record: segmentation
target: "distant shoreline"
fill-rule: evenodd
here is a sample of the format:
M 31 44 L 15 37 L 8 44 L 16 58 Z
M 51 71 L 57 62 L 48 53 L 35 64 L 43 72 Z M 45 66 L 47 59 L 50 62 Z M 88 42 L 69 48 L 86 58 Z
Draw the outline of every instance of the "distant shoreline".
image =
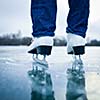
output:
M 8 35 L 0 36 L 0 46 L 28 46 L 33 42 L 31 41 L 35 41 L 30 37 L 21 37 L 19 33 L 17 34 L 13 34 L 15 33 Z M 61 37 L 54 37 L 54 46 L 66 46 L 67 44 L 67 40 L 63 37 L 59 36 Z M 89 41 L 91 42 L 86 43 L 86 46 L 98 46 L 99 48 L 100 44 L 100 40 L 98 40 L 94 39 L 94 40 Z

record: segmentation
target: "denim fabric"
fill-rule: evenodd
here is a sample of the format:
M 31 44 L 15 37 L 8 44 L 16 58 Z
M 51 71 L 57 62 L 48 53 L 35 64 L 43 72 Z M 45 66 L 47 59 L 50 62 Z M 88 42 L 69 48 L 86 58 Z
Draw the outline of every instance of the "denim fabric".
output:
M 56 0 L 31 0 L 31 15 L 33 26 L 33 33 L 32 33 L 34 37 L 47 36 L 54 36 L 54 32 L 56 28 L 56 16 L 57 8 L 56 3 L 57 5 Z
M 69 9 L 70 7 L 69 12 L 67 19 L 68 26 L 66 30 L 68 33 L 71 33 L 79 35 L 83 37 L 84 39 L 86 35 L 86 32 L 88 24 L 89 10 L 89 0 L 68 0 L 69 4 Z
M 47 36 L 53 36 L 55 35 L 54 32 L 56 28 L 56 21 L 57 5 L 56 0 L 31 0 L 31 15 L 33 26 L 32 25 L 33 30 L 32 34 L 34 37 Z M 68 0 L 69 6 L 70 10 L 69 8 L 69 13 L 67 18 L 67 22 L 68 26 L 66 29 L 67 34 L 68 33 L 71 33 L 79 35 L 83 37 L 87 36 L 86 35 L 86 32 L 88 24 L 89 10 L 89 0 Z M 62 1 L 63 3 L 63 0 Z

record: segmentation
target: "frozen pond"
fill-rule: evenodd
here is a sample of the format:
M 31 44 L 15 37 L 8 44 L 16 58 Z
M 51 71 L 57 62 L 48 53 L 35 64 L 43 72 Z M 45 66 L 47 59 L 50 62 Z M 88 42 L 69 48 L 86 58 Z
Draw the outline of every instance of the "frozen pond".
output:
M 32 93 L 31 81 L 28 76 L 27 72 L 31 69 L 32 69 L 32 55 L 31 55 L 27 53 L 27 48 L 29 47 L 23 46 L 0 46 L 0 100 L 39 100 L 34 98 L 34 93 Z M 68 80 L 67 81 L 66 71 L 69 66 L 70 62 L 71 62 L 72 58 L 71 56 L 67 55 L 65 47 L 54 47 L 52 53 L 48 58 L 47 56 L 47 60 L 49 64 L 49 68 L 51 77 L 52 80 L 55 100 L 66 100 L 66 88 Z M 100 100 L 100 75 L 96 75 L 99 74 L 100 70 L 100 47 L 86 47 L 86 54 L 82 56 L 83 62 L 84 60 L 84 65 L 86 72 L 85 78 L 86 82 L 86 88 L 88 100 Z M 54 100 L 54 99 L 50 99 L 50 100 Z M 45 100 L 44 98 L 43 100 Z

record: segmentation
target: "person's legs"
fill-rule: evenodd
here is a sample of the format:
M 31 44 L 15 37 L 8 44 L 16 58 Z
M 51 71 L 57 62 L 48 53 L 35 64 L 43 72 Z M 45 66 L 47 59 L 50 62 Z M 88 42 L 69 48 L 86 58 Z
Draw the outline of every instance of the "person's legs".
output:
M 33 53 L 38 53 L 36 52 L 40 53 L 41 52 L 38 52 L 42 47 L 42 51 L 45 51 L 41 53 L 43 54 L 43 53 L 50 54 L 45 52 L 47 51 L 44 50 L 45 46 L 47 48 L 45 49 L 49 51 L 51 50 L 46 49 L 50 47 L 51 48 L 53 44 L 53 38 L 51 38 L 55 35 L 54 32 L 56 28 L 56 19 L 57 5 L 56 0 L 31 0 L 31 15 L 32 21 L 33 27 L 32 25 L 33 30 L 32 34 L 34 38 L 34 41 L 30 47 L 31 47 L 31 50 L 28 52 Z M 36 50 L 36 48 L 40 47 L 38 48 L 41 48 L 38 50 Z
M 78 55 L 78 52 L 77 51 L 79 51 L 79 54 L 83 54 L 84 52 L 85 41 L 84 38 L 85 38 L 88 24 L 89 10 L 89 0 L 68 0 L 70 10 L 69 8 L 69 12 L 67 20 L 68 26 L 66 30 L 68 34 L 68 53 L 70 53 L 73 51 L 70 49 L 74 49 L 74 52 L 77 52 Z M 77 49 L 78 46 L 78 50 Z M 73 47 L 75 48 L 72 48 Z

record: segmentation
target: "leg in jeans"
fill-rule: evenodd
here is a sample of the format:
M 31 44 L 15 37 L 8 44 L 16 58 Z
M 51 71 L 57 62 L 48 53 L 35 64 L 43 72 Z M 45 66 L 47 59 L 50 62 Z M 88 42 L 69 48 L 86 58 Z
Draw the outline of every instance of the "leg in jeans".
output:
M 32 35 L 35 37 L 48 36 L 54 36 L 54 32 L 56 27 L 56 15 L 57 9 L 56 0 L 31 0 L 31 15 L 33 26 L 33 31 Z
M 85 38 L 88 24 L 89 10 L 89 0 L 68 0 L 69 6 L 69 12 L 67 20 L 68 26 L 66 30 L 68 34 L 68 41 L 69 43 L 67 44 L 71 44 L 74 48 L 74 46 L 82 46 L 82 50 L 84 45 L 85 45 L 84 38 Z M 69 48 L 68 52 L 71 52 L 71 48 L 72 49 L 69 45 L 70 49 Z M 81 50 L 82 52 L 81 48 L 80 50 L 77 51 L 80 51 Z M 72 34 L 69 34 L 70 33 Z M 74 39 L 71 39 L 72 38 Z M 83 52 L 84 54 L 84 51 Z
M 71 33 L 82 36 L 84 39 L 86 35 L 86 33 L 85 35 L 87 28 L 88 23 L 89 11 L 89 0 L 69 0 L 69 8 L 70 8 L 67 20 L 68 25 L 67 30 L 68 33 Z
M 32 32 L 33 37 L 35 37 L 34 40 L 33 44 L 31 44 L 30 49 L 31 49 L 31 51 L 29 51 L 30 53 L 34 53 L 34 49 L 35 49 L 35 54 L 36 52 L 40 53 L 40 52 L 38 52 L 39 50 L 36 50 L 36 49 L 38 49 L 38 47 L 41 47 L 42 48 L 42 51 L 44 51 L 44 52 L 42 52 L 42 55 L 43 53 L 50 54 L 50 53 L 46 53 L 46 50 L 48 51 L 51 51 L 47 49 L 48 48 L 48 46 L 51 48 L 53 46 L 53 38 L 52 38 L 55 35 L 54 32 L 56 28 L 56 12 L 57 12 L 57 3 L 56 3 L 56 0 L 31 0 L 31 18 L 32 18 L 32 24 L 34 25 L 32 27 L 33 28 L 33 32 Z M 44 50 L 46 48 L 46 50 Z M 43 46 L 46 46 L 46 47 Z M 42 47 L 41 46 L 42 46 Z M 47 47 L 47 48 L 46 47 Z

